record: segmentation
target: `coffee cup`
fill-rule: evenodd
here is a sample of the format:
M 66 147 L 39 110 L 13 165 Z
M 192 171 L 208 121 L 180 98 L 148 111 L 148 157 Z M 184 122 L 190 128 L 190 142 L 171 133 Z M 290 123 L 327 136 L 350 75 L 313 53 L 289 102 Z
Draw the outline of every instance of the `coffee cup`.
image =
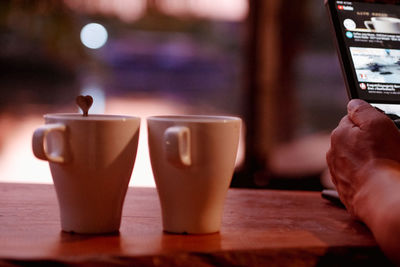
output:
M 399 18 L 389 17 L 372 17 L 370 21 L 364 21 L 364 23 L 367 28 L 376 32 L 399 34 L 400 32 L 400 20 Z
M 151 163 L 161 207 L 163 227 L 164 231 L 172 233 L 202 234 L 218 232 L 220 228 L 224 201 L 233 175 L 237 153 L 242 122 L 240 118 L 224 116 L 155 116 L 147 118 L 148 130 L 148 140 Z
M 45 125 L 41 126 L 35 130 L 32 140 L 32 148 L 35 156 L 40 159 L 48 160 L 59 204 L 61 221 L 61 227 L 63 231 L 87 234 L 94 234 L 119 232 L 123 204 L 135 160 L 137 149 L 140 124 L 140 118 L 127 116 L 105 115 L 90 115 L 86 117 L 79 114 L 46 114 L 45 119 Z

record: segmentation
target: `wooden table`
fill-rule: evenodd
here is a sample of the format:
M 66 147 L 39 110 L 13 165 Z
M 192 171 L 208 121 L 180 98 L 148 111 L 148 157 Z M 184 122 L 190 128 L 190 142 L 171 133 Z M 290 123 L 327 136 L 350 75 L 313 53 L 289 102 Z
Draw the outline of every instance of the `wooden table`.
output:
M 221 232 L 217 234 L 201 235 L 180 235 L 166 234 L 162 232 L 159 203 L 155 189 L 147 188 L 129 188 L 124 207 L 122 223 L 119 235 L 97 236 L 70 234 L 60 231 L 59 214 L 55 192 L 52 185 L 0 184 L 0 266 L 6 265 L 47 264 L 64 264 L 98 266 L 118 265 L 123 266 L 170 266 L 174 265 L 187 266 L 312 266 L 317 265 L 338 266 L 359 264 L 381 266 L 389 264 L 377 246 L 371 234 L 365 226 L 351 218 L 345 210 L 333 205 L 321 198 L 319 192 L 230 189 L 226 202 Z

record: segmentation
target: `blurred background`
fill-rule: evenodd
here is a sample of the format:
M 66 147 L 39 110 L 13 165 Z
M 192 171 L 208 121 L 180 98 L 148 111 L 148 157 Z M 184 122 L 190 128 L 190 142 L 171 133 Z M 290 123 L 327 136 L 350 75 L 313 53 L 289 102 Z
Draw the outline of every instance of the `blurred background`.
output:
M 347 97 L 322 0 L 290 1 L 286 0 L 67 0 L 1 0 L 0 8 L 0 182 L 53 183 L 47 162 L 35 159 L 31 151 L 31 137 L 34 129 L 43 124 L 43 113 L 78 112 L 74 99 L 78 94 L 93 95 L 94 105 L 89 112 L 98 113 L 135 115 L 143 117 L 138 154 L 130 186 L 155 186 L 147 151 L 145 118 L 150 115 L 167 114 L 204 114 L 240 116 L 245 122 L 232 187 L 303 189 L 318 190 L 323 186 L 326 172 L 325 154 L 329 146 L 329 134 L 344 114 Z

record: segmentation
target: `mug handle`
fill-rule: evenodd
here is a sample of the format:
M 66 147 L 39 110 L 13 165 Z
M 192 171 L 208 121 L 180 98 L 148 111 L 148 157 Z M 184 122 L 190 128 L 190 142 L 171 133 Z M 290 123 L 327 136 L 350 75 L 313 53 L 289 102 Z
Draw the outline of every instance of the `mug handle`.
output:
M 191 158 L 190 131 L 188 127 L 180 126 L 174 126 L 167 129 L 164 134 L 164 140 L 166 155 L 167 160 L 171 163 L 179 167 L 183 166 L 185 167 L 190 166 L 192 162 Z
M 34 154 L 37 158 L 51 162 L 60 163 L 65 163 L 67 154 L 65 144 L 66 146 L 65 138 L 66 126 L 63 124 L 47 124 L 40 127 L 35 130 L 32 139 L 32 149 Z M 45 141 L 48 134 L 53 131 L 58 131 L 62 133 L 62 138 L 64 141 L 62 145 L 63 149 L 57 152 L 57 151 L 50 152 L 46 150 L 45 145 Z
M 364 21 L 364 25 L 370 30 L 375 30 L 374 26 L 373 25 L 372 21 Z

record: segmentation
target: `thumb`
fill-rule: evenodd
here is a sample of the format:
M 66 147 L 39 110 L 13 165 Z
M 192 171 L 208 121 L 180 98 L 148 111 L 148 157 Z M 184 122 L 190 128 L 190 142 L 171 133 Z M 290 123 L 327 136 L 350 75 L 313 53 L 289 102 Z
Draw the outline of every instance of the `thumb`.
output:
M 351 121 L 357 126 L 361 128 L 362 128 L 364 124 L 368 123 L 374 120 L 390 120 L 386 115 L 381 112 L 380 112 L 368 103 L 366 101 L 359 99 L 353 99 L 347 104 L 348 115 Z

